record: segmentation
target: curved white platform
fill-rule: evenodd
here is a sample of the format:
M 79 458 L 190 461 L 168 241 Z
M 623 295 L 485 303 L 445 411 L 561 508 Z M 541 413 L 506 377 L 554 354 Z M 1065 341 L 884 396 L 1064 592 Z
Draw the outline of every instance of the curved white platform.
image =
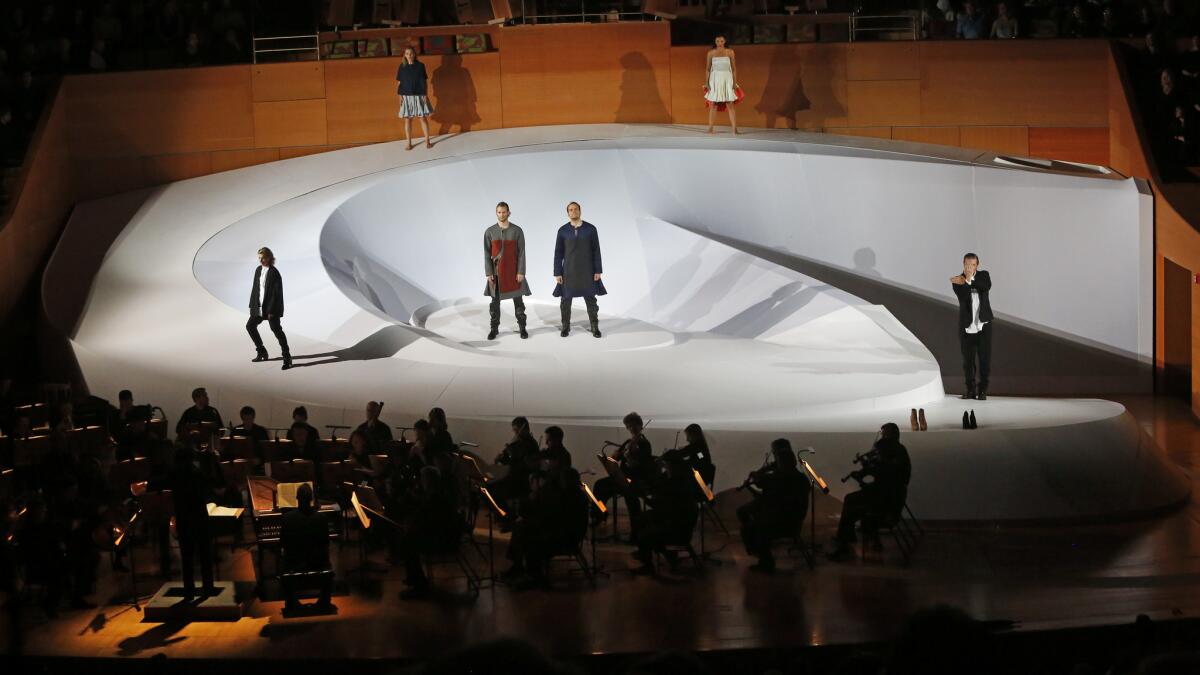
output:
M 926 348 L 888 312 L 802 274 L 709 239 L 700 221 L 680 222 L 681 189 L 647 190 L 645 168 L 688 149 L 704 165 L 737 155 L 748 171 L 787 155 L 934 168 L 943 173 L 981 171 L 958 158 L 898 154 L 890 148 L 796 133 L 763 133 L 740 139 L 698 137 L 688 128 L 603 126 L 505 130 L 447 139 L 427 153 L 406 152 L 389 143 L 253 167 L 164 186 L 148 199 L 107 253 L 72 337 L 77 356 L 92 389 L 102 395 L 127 387 L 176 416 L 192 387 L 205 384 L 227 418 L 245 403 L 257 407 L 261 424 L 284 425 L 294 404 L 306 404 L 316 424 L 357 423 L 366 399 L 384 399 L 386 420 L 405 425 L 435 405 L 448 409 L 457 435 L 490 446 L 503 441 L 505 420 L 516 414 L 567 426 L 569 444 L 582 468 L 591 468 L 590 449 L 619 433 L 619 417 L 633 408 L 650 418 L 655 447 L 669 446 L 682 424 L 698 421 L 710 431 L 721 463 L 718 488 L 731 487 L 760 462 L 769 439 L 782 434 L 819 449 L 813 465 L 836 480 L 885 420 L 906 424 L 909 407 L 925 407 L 935 428 L 903 438 L 914 457 L 913 507 L 924 517 L 956 520 L 1070 518 L 1145 511 L 1179 500 L 1187 488 L 1161 460 L 1121 406 L 1104 401 L 994 400 L 975 404 L 984 428 L 973 432 L 957 430 L 963 407 L 942 395 L 939 367 Z M 609 295 L 601 298 L 603 340 L 580 330 L 560 339 L 549 268 L 555 231 L 571 198 L 584 204 L 584 217 L 600 227 Z M 499 199 L 509 201 L 529 246 L 531 340 L 507 332 L 487 342 L 480 237 Z M 284 320 L 298 368 L 281 373 L 278 361 L 251 365 L 252 350 L 242 328 L 256 248 L 271 245 L 284 275 L 287 310 Z M 60 247 L 87 240 L 86 208 L 79 209 Z M 742 207 L 749 232 L 780 212 Z M 771 205 L 771 194 L 727 193 L 729 203 Z M 827 247 L 843 235 L 836 223 L 811 248 Z M 709 184 L 700 183 L 695 199 L 703 203 Z M 1045 174 L 1062 191 L 1063 176 Z

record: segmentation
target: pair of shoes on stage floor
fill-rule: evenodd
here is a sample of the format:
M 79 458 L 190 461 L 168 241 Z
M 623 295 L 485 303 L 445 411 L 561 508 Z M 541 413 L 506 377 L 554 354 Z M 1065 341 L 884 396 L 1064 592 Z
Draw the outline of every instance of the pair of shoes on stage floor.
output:
M 973 408 L 970 412 L 964 411 L 962 421 L 962 429 L 977 429 L 978 427 L 977 420 Z
M 924 409 L 912 408 L 910 414 L 910 424 L 912 431 L 926 431 L 928 427 Z
M 269 360 L 269 356 L 266 350 L 259 350 L 256 355 L 252 360 L 252 362 L 263 362 Z M 290 354 L 283 354 L 283 361 L 282 370 L 289 370 L 292 366 L 292 360 Z
M 960 398 L 964 400 L 987 400 L 986 388 L 980 387 L 977 392 L 974 388 L 968 388 L 966 392 Z

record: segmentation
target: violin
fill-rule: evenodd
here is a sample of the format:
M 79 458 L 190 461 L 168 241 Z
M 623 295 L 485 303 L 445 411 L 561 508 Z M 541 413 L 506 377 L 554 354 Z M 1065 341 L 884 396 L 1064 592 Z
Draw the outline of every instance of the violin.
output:
M 862 468 L 852 471 L 841 479 L 842 484 L 846 482 L 852 478 L 862 486 L 865 477 L 873 472 L 880 464 L 882 457 L 878 448 L 873 448 L 865 453 L 860 453 L 856 454 L 853 462 Z

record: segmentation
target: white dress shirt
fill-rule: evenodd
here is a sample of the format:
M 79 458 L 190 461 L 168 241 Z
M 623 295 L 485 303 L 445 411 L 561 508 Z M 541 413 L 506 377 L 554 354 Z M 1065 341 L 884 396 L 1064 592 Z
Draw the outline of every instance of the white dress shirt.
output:
M 259 274 L 259 296 L 258 294 L 259 301 L 260 313 L 263 312 L 263 303 L 265 292 L 265 286 L 267 274 L 270 268 L 260 266 L 262 271 Z M 265 317 L 265 313 L 263 313 L 264 319 Z M 977 307 L 976 309 L 976 315 L 977 313 Z
M 979 295 L 978 291 L 973 288 L 973 283 L 974 277 L 970 277 L 966 282 L 971 288 L 972 322 L 969 326 L 964 329 L 967 334 L 972 334 L 979 333 L 987 322 L 980 321 L 979 315 L 980 305 Z

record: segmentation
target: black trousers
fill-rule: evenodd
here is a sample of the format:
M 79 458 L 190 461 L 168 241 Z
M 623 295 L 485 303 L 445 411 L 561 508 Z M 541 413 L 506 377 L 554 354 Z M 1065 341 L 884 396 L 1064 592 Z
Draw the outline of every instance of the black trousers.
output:
M 771 543 L 778 538 L 795 534 L 797 527 L 806 515 L 806 510 L 796 513 L 782 513 L 771 507 L 760 499 L 755 499 L 737 509 L 737 516 L 741 525 L 740 533 L 747 553 L 765 560 L 772 560 Z
M 986 390 L 989 383 L 992 327 L 990 322 L 984 324 L 980 332 L 976 333 L 967 333 L 964 329 L 960 329 L 960 344 L 963 360 L 963 368 L 967 390 L 976 391 L 976 376 L 978 372 L 978 389 Z M 978 371 L 975 366 L 978 359 Z
M 500 321 L 500 296 L 494 295 L 491 299 L 489 309 L 491 325 L 492 328 L 498 328 Z M 522 327 L 526 325 L 526 312 L 524 300 L 520 295 L 512 298 L 518 325 Z
M 623 497 L 631 523 L 631 529 L 636 532 L 639 524 L 638 520 L 641 513 L 641 505 L 636 487 L 632 485 L 628 485 L 622 488 L 612 477 L 605 477 L 596 481 L 593 487 L 593 493 L 597 501 L 601 503 L 606 503 L 619 495 Z
M 560 301 L 560 310 L 562 325 L 563 328 L 569 327 L 572 311 L 572 299 L 564 297 Z M 584 300 L 587 308 L 587 312 L 590 322 L 594 325 L 598 323 L 598 305 L 595 296 L 584 296 Z
M 176 522 L 180 549 L 183 585 L 188 594 L 194 592 L 194 563 L 199 557 L 203 587 L 206 593 L 213 589 L 214 582 L 212 541 L 208 518 L 198 518 L 193 522 L 182 520 L 177 517 Z
M 259 332 L 258 327 L 264 320 L 268 321 L 270 329 L 274 334 L 280 346 L 283 356 L 290 357 L 290 352 L 286 336 L 282 328 L 279 317 L 274 317 L 268 320 L 259 315 L 252 314 L 248 320 L 246 325 L 246 329 L 252 340 L 256 349 L 261 352 L 265 352 L 265 347 Z
M 848 494 L 844 500 L 836 537 L 839 542 L 846 543 L 851 543 L 856 540 L 855 527 L 858 522 L 877 511 L 878 501 L 874 496 L 861 490 Z

